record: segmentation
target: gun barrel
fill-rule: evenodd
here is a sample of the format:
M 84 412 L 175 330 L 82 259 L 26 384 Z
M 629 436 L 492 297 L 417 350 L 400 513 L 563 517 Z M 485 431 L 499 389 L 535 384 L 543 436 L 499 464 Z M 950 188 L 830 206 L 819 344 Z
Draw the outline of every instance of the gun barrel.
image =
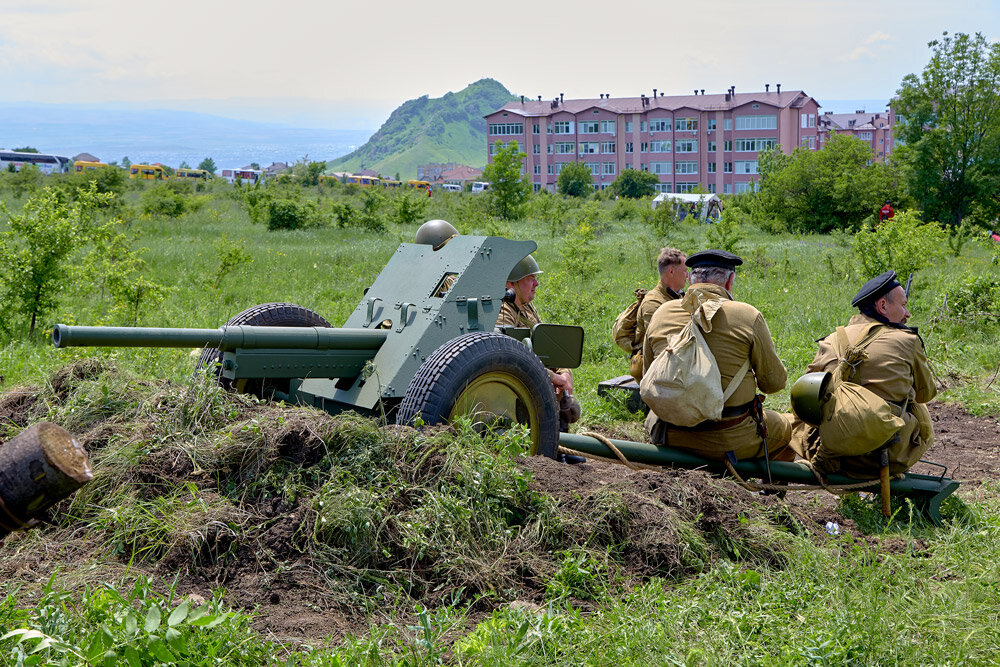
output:
M 213 347 L 223 350 L 248 349 L 352 350 L 378 350 L 388 335 L 388 330 L 350 329 L 315 327 L 277 327 L 240 325 L 209 329 L 73 326 L 58 323 L 52 330 L 52 344 L 58 348 L 73 347 L 174 347 L 180 348 Z

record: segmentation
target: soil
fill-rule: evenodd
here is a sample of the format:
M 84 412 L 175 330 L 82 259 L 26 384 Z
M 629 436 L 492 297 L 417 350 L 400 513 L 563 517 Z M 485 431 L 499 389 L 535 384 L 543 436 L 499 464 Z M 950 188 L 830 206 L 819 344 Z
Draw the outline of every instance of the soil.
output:
M 376 614 L 365 614 L 331 578 L 312 566 L 310 556 L 294 547 L 296 535 L 311 530 L 309 510 L 277 499 L 242 508 L 245 516 L 224 517 L 230 521 L 257 522 L 253 543 L 235 543 L 221 520 L 197 545 L 179 544 L 146 570 L 128 563 L 128 555 L 101 553 L 97 542 L 71 526 L 10 535 L 0 549 L 0 579 L 34 589 L 57 570 L 64 585 L 115 581 L 145 573 L 167 583 L 175 579 L 180 593 L 198 601 L 222 586 L 229 604 L 256 613 L 255 627 L 267 636 L 311 642 L 366 634 L 373 624 L 393 622 L 402 627 L 414 601 L 386 598 Z M 702 564 L 692 564 L 689 543 L 678 533 L 679 517 L 705 535 L 740 536 L 747 510 L 819 540 L 828 540 L 827 522 L 888 552 L 918 553 L 926 548 L 922 541 L 866 535 L 838 511 L 835 497 L 823 492 L 791 493 L 784 501 L 774 496 L 761 496 L 697 470 L 630 470 L 624 466 L 593 459 L 573 466 L 534 456 L 521 464 L 533 473 L 532 489 L 552 497 L 560 507 L 562 529 L 570 541 L 599 547 L 604 543 L 626 545 L 621 560 L 625 582 L 639 583 L 653 576 L 682 577 L 697 571 Z M 964 483 L 958 494 L 976 493 L 982 483 L 1000 478 L 1000 417 L 976 417 L 954 404 L 934 403 L 929 406 L 935 427 L 935 443 L 927 458 L 948 467 L 948 475 Z M 482 597 L 469 614 L 468 623 L 474 623 L 500 603 L 533 608 L 544 603 L 545 584 L 553 574 L 553 556 L 533 552 L 540 546 L 515 541 L 505 564 L 519 577 L 502 596 Z M 299 412 L 283 414 L 270 437 L 281 457 L 309 466 L 324 450 L 317 423 L 331 417 Z M 215 489 L 192 469 L 190 460 L 160 452 L 139 462 L 136 480 L 154 493 L 181 482 L 198 482 L 203 500 L 210 501 Z M 0 440 L 6 426 L 25 427 L 45 414 L 41 389 L 14 388 L 0 395 Z M 91 452 L 100 451 L 122 428 L 138 432 L 149 425 L 119 424 L 110 418 L 78 436 Z M 64 399 L 75 381 L 100 371 L 82 364 L 52 378 L 52 393 Z M 426 607 L 447 602 L 456 590 L 443 584 L 420 599 Z M 636 438 L 627 424 L 607 431 L 610 437 Z M 262 424 L 275 406 L 265 405 L 240 408 L 259 411 Z M 780 554 L 763 553 L 760 557 L 781 568 Z M 402 437 L 401 432 L 385 428 L 384 438 Z M 935 468 L 922 464 L 915 472 L 935 473 Z M 385 593 L 366 589 L 368 600 Z

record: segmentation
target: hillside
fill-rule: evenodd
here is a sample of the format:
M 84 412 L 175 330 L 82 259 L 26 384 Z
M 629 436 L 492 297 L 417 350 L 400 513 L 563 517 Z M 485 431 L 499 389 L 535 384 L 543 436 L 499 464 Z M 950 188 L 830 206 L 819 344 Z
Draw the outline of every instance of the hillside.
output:
M 414 178 L 418 164 L 433 162 L 455 162 L 472 166 L 485 165 L 486 123 L 483 117 L 515 97 L 502 85 L 493 79 L 484 78 L 455 93 L 450 92 L 439 98 L 431 99 L 427 96 L 407 101 L 395 110 L 368 142 L 352 153 L 327 163 L 330 171 L 354 171 L 364 168 L 375 170 L 387 175 L 399 173 L 402 178 Z

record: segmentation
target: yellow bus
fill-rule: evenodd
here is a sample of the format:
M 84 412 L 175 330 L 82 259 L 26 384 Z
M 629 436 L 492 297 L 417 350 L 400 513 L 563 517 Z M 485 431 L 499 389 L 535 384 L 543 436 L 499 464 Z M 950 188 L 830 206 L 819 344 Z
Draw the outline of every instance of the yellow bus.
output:
M 74 172 L 80 172 L 92 170 L 97 170 L 103 168 L 108 167 L 108 164 L 99 162 L 83 161 L 74 161 Z
M 401 187 L 402 183 L 396 180 L 383 179 L 381 182 L 381 185 L 386 188 L 397 188 Z
M 161 165 L 131 164 L 129 172 L 129 177 L 133 179 L 152 180 L 162 180 L 167 179 L 167 175 L 164 169 Z
M 380 179 L 376 177 L 354 175 L 346 176 L 345 183 L 350 184 L 358 185 L 362 187 L 371 187 L 380 184 Z
M 174 177 L 178 179 L 196 178 L 197 179 L 208 180 L 212 176 L 207 170 L 190 168 L 178 168 L 175 172 Z
M 429 182 L 420 180 L 407 180 L 407 186 L 415 189 L 427 191 L 431 190 L 431 185 Z

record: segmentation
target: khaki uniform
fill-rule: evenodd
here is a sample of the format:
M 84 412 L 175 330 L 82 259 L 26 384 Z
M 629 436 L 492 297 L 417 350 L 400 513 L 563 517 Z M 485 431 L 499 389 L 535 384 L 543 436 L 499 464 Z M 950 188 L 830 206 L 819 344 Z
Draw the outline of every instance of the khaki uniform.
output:
M 723 287 L 708 283 L 698 283 L 690 286 L 682 299 L 667 301 L 657 310 L 650 321 L 643 347 L 645 373 L 654 359 L 665 347 L 667 338 L 678 333 L 691 319 L 691 314 L 703 303 L 710 300 L 720 300 L 719 308 L 710 316 L 710 331 L 702 331 L 706 342 L 717 360 L 724 389 L 748 358 L 750 362 L 750 369 L 725 405 L 723 423 L 732 418 L 727 412 L 743 413 L 738 407 L 750 404 L 756 396 L 758 387 L 763 393 L 774 393 L 785 387 L 787 372 L 777 355 L 768 327 L 761 313 L 751 305 L 733 300 Z M 709 458 L 720 459 L 733 450 L 739 459 L 763 456 L 762 440 L 755 422 L 749 418 L 717 430 L 680 429 L 658 419 L 651 411 L 646 423 L 653 442 L 691 450 Z M 767 450 L 777 456 L 787 446 L 791 433 L 791 417 L 765 409 L 764 417 L 767 428 Z
M 922 341 L 914 331 L 886 326 L 882 332 L 866 349 L 868 358 L 860 363 L 849 380 L 865 387 L 881 398 L 904 409 L 902 416 L 905 423 L 899 434 L 899 441 L 889 447 L 890 473 L 894 475 L 902 473 L 914 464 L 932 444 L 933 432 L 929 414 L 924 404 L 937 395 Z M 869 454 L 824 461 L 817 466 L 824 472 L 834 472 L 839 469 L 848 474 L 877 477 L 880 466 L 880 457 L 877 451 Z M 794 424 L 791 445 L 800 456 L 812 460 L 819 448 L 818 432 L 815 428 L 796 419 Z M 836 332 L 820 341 L 818 351 L 807 372 L 835 371 L 839 363 L 834 346 Z M 877 321 L 863 314 L 855 314 L 845 329 L 850 344 L 857 342 L 864 328 Z
M 660 306 L 667 301 L 681 298 L 681 295 L 666 287 L 661 283 L 657 283 L 656 287 L 649 290 L 644 297 L 640 305 L 636 320 L 635 343 L 641 348 L 651 319 L 653 315 Z
M 503 327 L 531 328 L 536 324 L 542 323 L 536 309 L 529 303 L 519 307 L 514 303 L 503 300 L 496 324 L 496 329 Z M 575 397 L 564 394 L 559 401 L 560 431 L 568 431 L 568 425 L 579 420 L 580 416 L 580 405 Z M 562 368 L 548 369 L 559 374 L 568 373 L 572 376 L 570 369 Z

